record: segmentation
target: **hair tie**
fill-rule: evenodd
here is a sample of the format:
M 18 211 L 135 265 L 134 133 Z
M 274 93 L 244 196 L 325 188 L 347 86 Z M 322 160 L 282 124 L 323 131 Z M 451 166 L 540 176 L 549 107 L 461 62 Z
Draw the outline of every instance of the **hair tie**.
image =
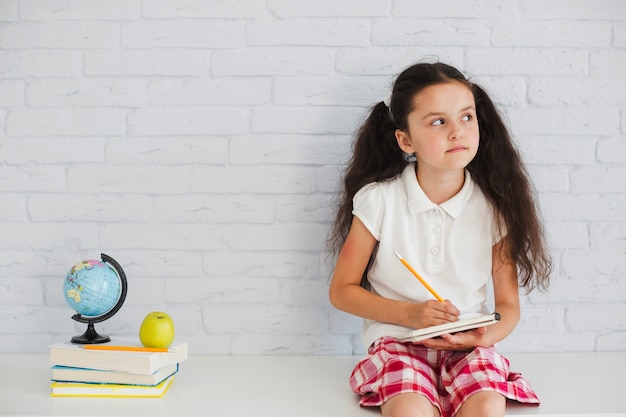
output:
M 384 98 L 383 102 L 387 108 L 388 107 L 390 110 L 391 102 L 391 93 Z

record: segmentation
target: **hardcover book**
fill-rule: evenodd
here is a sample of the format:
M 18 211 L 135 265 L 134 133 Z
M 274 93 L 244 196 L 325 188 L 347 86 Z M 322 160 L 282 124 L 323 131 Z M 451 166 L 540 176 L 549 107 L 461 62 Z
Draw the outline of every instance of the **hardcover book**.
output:
M 51 396 L 56 397 L 112 397 L 135 398 L 159 398 L 163 397 L 172 384 L 175 377 L 171 376 L 154 386 L 138 385 L 98 384 L 67 382 L 53 382 L 51 385 Z
M 148 385 L 157 385 L 165 379 L 178 371 L 178 364 L 172 364 L 158 370 L 152 374 L 143 374 L 95 369 L 69 367 L 57 365 L 52 367 L 52 381 L 67 382 L 123 384 Z
M 122 350 L 96 350 L 86 349 L 82 346 L 68 342 L 64 342 L 49 345 L 49 364 L 80 368 L 84 368 L 115 371 L 150 375 L 165 367 L 182 362 L 188 358 L 188 347 L 186 342 L 177 344 L 169 348 L 167 352 L 126 351 Z M 134 344 L 119 340 L 110 342 L 111 344 L 132 346 Z

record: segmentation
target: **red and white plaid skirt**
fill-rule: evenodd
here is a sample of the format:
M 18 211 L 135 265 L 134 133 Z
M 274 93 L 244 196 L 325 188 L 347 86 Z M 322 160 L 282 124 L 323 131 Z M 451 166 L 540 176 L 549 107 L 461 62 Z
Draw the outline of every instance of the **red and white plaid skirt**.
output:
M 465 400 L 474 394 L 483 391 L 494 391 L 509 399 L 524 403 L 538 405 L 539 400 L 527 381 L 518 373 L 510 372 L 508 360 L 497 352 L 494 347 L 478 347 L 470 352 L 457 352 L 432 349 L 415 343 L 403 343 L 392 337 L 383 337 L 375 342 L 368 351 L 368 356 L 357 364 L 350 378 L 350 385 L 355 393 L 362 395 L 360 404 L 364 406 L 379 406 L 396 395 L 403 393 L 417 393 L 425 396 L 441 413 L 442 417 L 450 417 L 455 415 Z

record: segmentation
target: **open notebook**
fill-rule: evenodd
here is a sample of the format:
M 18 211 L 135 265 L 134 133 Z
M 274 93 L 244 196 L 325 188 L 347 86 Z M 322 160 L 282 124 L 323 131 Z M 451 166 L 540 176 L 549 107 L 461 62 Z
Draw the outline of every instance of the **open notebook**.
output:
M 496 313 L 491 314 L 475 315 L 462 318 L 457 321 L 429 327 L 420 329 L 414 330 L 398 337 L 399 340 L 403 342 L 416 342 L 446 334 L 464 331 L 497 323 L 501 319 L 500 314 Z

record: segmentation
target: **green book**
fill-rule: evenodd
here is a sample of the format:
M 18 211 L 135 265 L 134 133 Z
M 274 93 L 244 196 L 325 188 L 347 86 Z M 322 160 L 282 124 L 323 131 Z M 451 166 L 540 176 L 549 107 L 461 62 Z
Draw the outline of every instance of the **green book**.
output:
M 105 370 L 72 367 L 56 365 L 51 368 L 52 372 L 51 380 L 61 382 L 78 382 L 82 383 L 123 384 L 146 385 L 153 386 L 159 384 L 165 379 L 177 372 L 179 368 L 179 364 L 173 364 L 164 367 L 151 374 L 144 374 Z

